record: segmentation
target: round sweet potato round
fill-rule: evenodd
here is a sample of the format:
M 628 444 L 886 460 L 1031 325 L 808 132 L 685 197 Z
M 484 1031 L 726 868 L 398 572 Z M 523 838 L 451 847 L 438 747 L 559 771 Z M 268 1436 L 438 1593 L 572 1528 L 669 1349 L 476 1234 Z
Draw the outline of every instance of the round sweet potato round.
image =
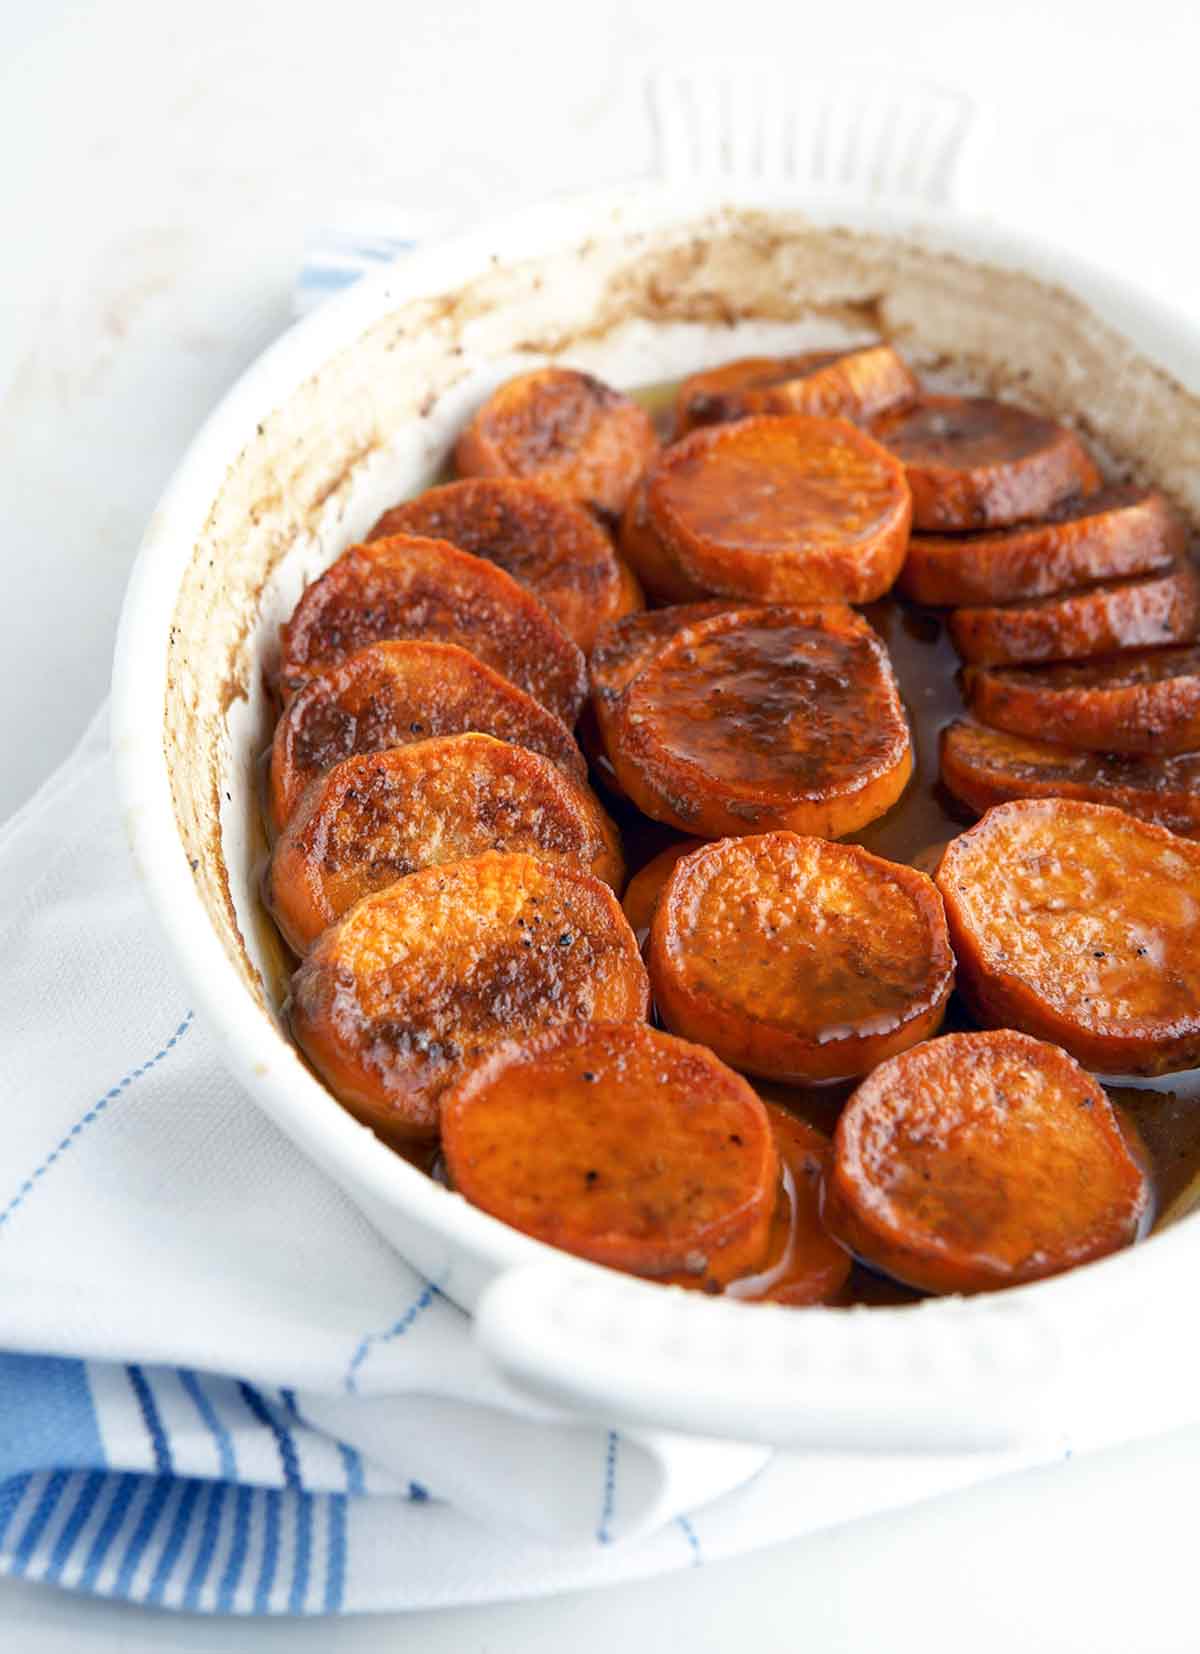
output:
M 607 748 L 617 710 L 624 690 L 642 667 L 668 641 L 686 626 L 729 611 L 732 605 L 723 599 L 687 604 L 681 604 L 633 613 L 606 624 L 598 633 L 588 662 L 592 707 L 601 739 Z
M 872 1267 L 929 1292 L 976 1292 L 1048 1277 L 1132 1244 L 1149 1207 L 1149 1189 L 1102 1088 L 1062 1050 L 1016 1031 L 947 1034 L 883 1063 L 856 1089 L 839 1118 L 822 1215 L 834 1234 Z
M 851 1255 L 826 1229 L 821 1214 L 824 1181 L 832 1165 L 832 1143 L 820 1131 L 782 1106 L 771 1102 L 765 1103 L 783 1173 L 791 1182 L 790 1196 L 779 1202 L 765 1265 L 759 1276 L 733 1284 L 732 1295 L 795 1306 L 837 1301 L 847 1283 L 852 1265 Z
M 665 1025 L 687 1038 L 702 1039 L 734 1067 L 777 1080 L 805 1083 L 855 1076 L 937 1032 L 953 985 L 954 964 L 940 898 L 931 879 L 914 869 L 884 860 L 859 847 L 780 832 L 707 844 L 678 861 L 656 905 L 646 954 L 654 999 Z
M 690 376 L 681 383 L 676 400 L 676 430 L 681 435 L 698 426 L 733 421 L 751 416 L 798 414 L 863 420 L 917 398 L 919 382 L 893 347 L 881 343 L 844 351 L 832 350 L 813 352 L 791 357 L 745 357 Z

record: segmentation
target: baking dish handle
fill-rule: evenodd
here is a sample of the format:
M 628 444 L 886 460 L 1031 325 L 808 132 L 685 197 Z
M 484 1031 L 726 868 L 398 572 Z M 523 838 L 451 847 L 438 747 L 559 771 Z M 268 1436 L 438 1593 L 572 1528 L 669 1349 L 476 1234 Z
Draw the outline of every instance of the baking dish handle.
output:
M 962 92 L 906 77 L 856 70 L 806 75 L 762 60 L 703 60 L 653 70 L 646 81 L 657 148 L 657 171 L 669 183 L 705 181 L 794 187 L 798 194 L 834 193 L 841 198 L 906 200 L 936 206 L 963 201 L 972 194 L 967 174 L 980 148 L 982 122 L 979 106 Z
M 933 1300 L 900 1308 L 798 1309 L 709 1298 L 591 1269 L 541 1264 L 509 1270 L 486 1289 L 476 1308 L 475 1337 L 507 1379 L 533 1397 L 602 1419 L 778 1446 L 859 1452 L 992 1450 L 1030 1441 L 1038 1434 L 1039 1403 L 1062 1370 L 1059 1335 L 1030 1304 L 1000 1296 Z

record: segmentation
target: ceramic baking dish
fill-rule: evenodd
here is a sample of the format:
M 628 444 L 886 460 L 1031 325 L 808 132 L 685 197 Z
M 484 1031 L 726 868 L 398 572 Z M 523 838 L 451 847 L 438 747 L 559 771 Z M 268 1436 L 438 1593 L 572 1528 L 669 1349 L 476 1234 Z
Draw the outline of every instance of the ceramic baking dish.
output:
M 1200 1222 L 1170 1220 L 1143 1246 L 1060 1278 L 985 1298 L 930 1300 L 909 1308 L 799 1311 L 712 1299 L 631 1280 L 556 1253 L 474 1209 L 393 1154 L 335 1103 L 288 1042 L 279 1013 L 286 987 L 281 954 L 259 906 L 258 766 L 271 726 L 261 678 L 280 624 L 305 583 L 366 530 L 384 507 L 430 482 L 468 413 L 500 379 L 545 360 L 566 360 L 623 387 L 663 381 L 734 355 L 893 336 L 918 368 L 947 383 L 989 388 L 1084 421 L 1089 439 L 1200 515 L 1200 336 L 1194 326 L 1071 257 L 940 209 L 872 206 L 827 192 L 801 203 L 773 191 L 644 188 L 548 206 L 413 254 L 324 307 L 278 342 L 235 387 L 197 437 L 149 526 L 126 599 L 116 661 L 112 733 L 133 854 L 172 951 L 245 1092 L 346 1191 L 378 1229 L 451 1298 L 476 1312 L 477 1338 L 511 1378 L 544 1397 L 615 1420 L 769 1442 L 880 1451 L 992 1447 L 1057 1430 L 1078 1414 L 1083 1387 L 1094 1414 L 1128 1404 L 1130 1348 L 1172 1372 L 1186 1361 L 1190 1330 L 1178 1307 L 1200 1265 Z

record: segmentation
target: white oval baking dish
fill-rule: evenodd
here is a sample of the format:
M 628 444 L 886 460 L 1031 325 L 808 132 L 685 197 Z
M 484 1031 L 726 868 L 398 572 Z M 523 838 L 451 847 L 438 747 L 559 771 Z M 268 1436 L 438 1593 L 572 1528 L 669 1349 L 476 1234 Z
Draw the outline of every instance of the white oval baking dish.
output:
M 197 1005 L 250 1097 L 343 1188 L 394 1246 L 476 1317 L 477 1337 L 511 1378 L 544 1397 L 618 1421 L 808 1447 L 926 1451 L 999 1446 L 1129 1405 L 1131 1351 L 1161 1372 L 1188 1370 L 1193 1339 L 1182 1305 L 1200 1263 L 1200 1223 L 1174 1221 L 1139 1248 L 1063 1277 L 989 1298 L 931 1300 L 911 1308 L 805 1312 L 710 1299 L 631 1280 L 551 1251 L 472 1208 L 401 1160 L 338 1108 L 284 1035 L 279 955 L 258 906 L 258 760 L 270 734 L 260 668 L 299 589 L 396 500 L 433 477 L 467 413 L 495 383 L 520 368 L 559 358 L 623 385 L 661 381 L 732 355 L 890 334 L 920 367 L 1085 420 L 1090 439 L 1168 490 L 1194 517 L 1200 505 L 1200 331 L 1077 259 L 946 211 L 866 205 L 825 193 L 801 204 L 772 190 L 630 189 L 548 206 L 409 256 L 321 309 L 270 349 L 221 404 L 194 442 L 149 526 L 127 594 L 114 673 L 113 732 L 119 782 L 136 864 Z

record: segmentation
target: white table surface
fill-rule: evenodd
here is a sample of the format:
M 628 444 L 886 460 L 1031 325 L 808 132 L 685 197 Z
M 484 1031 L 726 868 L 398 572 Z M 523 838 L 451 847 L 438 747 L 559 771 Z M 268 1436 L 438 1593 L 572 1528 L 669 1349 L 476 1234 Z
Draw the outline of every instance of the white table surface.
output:
M 0 189 L 5 267 L 0 317 L 0 522 L 3 526 L 0 656 L 6 681 L 0 818 L 19 803 L 67 750 L 105 690 L 121 591 L 144 524 L 187 441 L 225 387 L 289 321 L 289 290 L 305 235 L 347 197 L 374 197 L 474 216 L 554 192 L 649 172 L 654 148 L 642 87 L 649 64 L 730 52 L 803 67 L 863 64 L 941 81 L 999 106 L 998 132 L 974 209 L 1050 231 L 1200 313 L 1200 244 L 1194 206 L 1200 131 L 1196 86 L 1200 17 L 1174 0 L 1033 0 L 781 5 L 775 0 L 591 0 L 591 4 L 395 0 L 214 0 L 189 8 L 147 0 L 9 2 L 0 6 Z M 594 1595 L 340 1624 L 217 1626 L 134 1613 L 0 1581 L 0 1646 L 17 1650 L 446 1648 L 465 1651 L 638 1649 L 937 1650 L 1173 1651 L 1197 1647 L 1190 1491 L 1200 1468 L 1200 1431 L 1043 1471 L 732 1562 Z

